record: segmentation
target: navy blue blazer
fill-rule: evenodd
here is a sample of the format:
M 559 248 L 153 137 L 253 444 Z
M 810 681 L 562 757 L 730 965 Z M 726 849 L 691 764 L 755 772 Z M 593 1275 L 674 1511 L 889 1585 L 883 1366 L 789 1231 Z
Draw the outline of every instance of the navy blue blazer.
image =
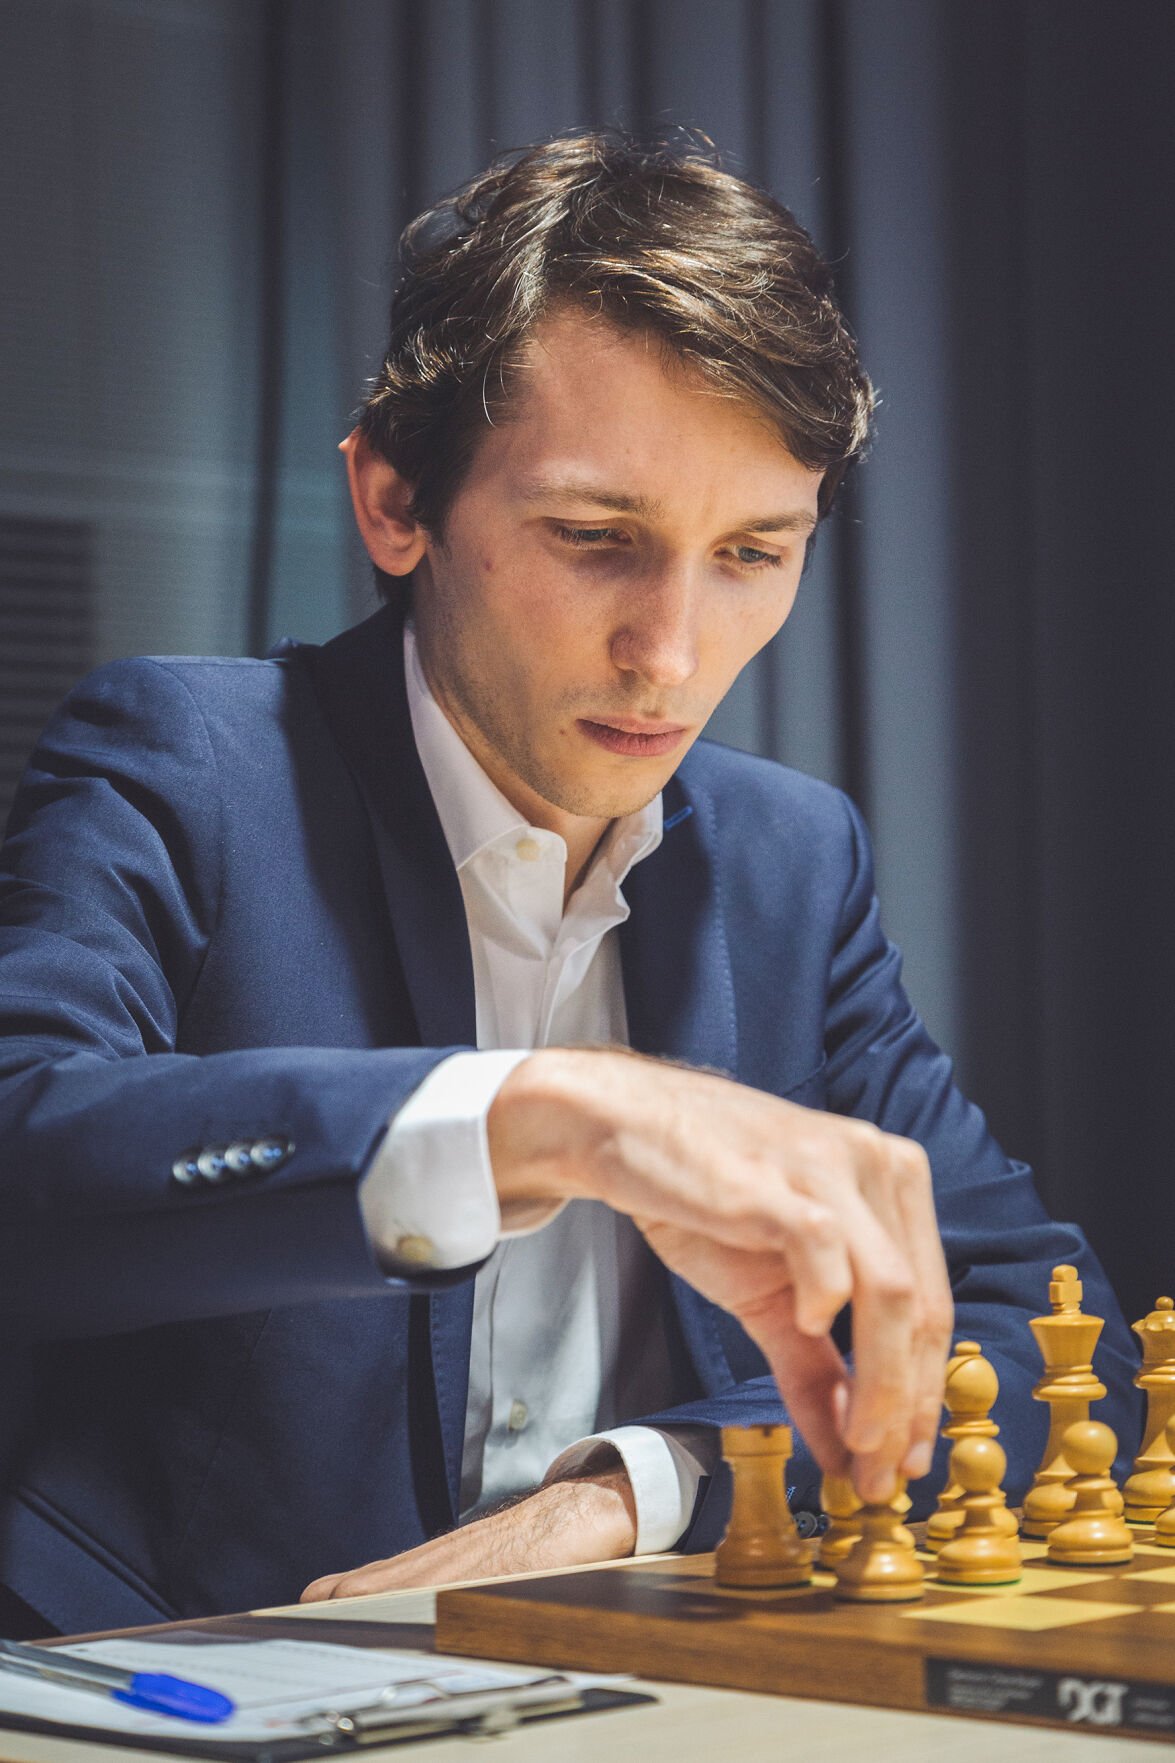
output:
M 0 874 L 0 1326 L 6 1336 L 0 1582 L 68 1632 L 292 1601 L 312 1578 L 404 1550 L 453 1523 L 461 1455 L 474 1272 L 407 1284 L 384 1278 L 364 1237 L 356 1190 L 390 1115 L 444 1056 L 476 1039 L 472 971 L 461 894 L 410 733 L 397 613 L 387 608 L 322 648 L 294 647 L 271 661 L 185 659 L 118 661 L 83 681 L 48 727 L 17 797 Z M 1044 1308 L 1053 1263 L 1080 1265 L 1090 1308 L 1108 1318 L 1098 1363 L 1111 1394 L 1103 1412 L 1134 1443 L 1133 1345 L 1098 1265 L 1076 1229 L 1047 1219 L 1025 1169 L 1004 1157 L 910 1006 L 877 916 L 866 837 L 855 809 L 838 791 L 756 758 L 700 742 L 665 789 L 665 840 L 624 884 L 632 915 L 619 934 L 633 1046 L 727 1072 L 747 1084 L 918 1138 L 929 1151 L 962 1336 L 980 1340 L 998 1370 L 1012 1492 L 1023 1488 L 1043 1442 L 1045 1414 L 1028 1394 L 1040 1365 L 1026 1319 Z M 759 1352 L 731 1319 L 666 1273 L 661 1296 L 675 1334 L 675 1405 L 652 1420 L 742 1424 L 782 1417 Z M 703 1490 L 686 1547 L 713 1543 L 730 1497 L 722 1474 Z M 816 1505 L 817 1473 L 802 1449 L 793 1468 L 797 1503 Z

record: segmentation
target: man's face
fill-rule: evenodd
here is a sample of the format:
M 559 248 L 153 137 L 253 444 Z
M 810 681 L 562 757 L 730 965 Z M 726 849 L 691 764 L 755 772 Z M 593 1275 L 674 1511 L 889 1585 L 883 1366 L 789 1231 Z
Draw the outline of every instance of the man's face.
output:
M 659 341 L 568 311 L 537 327 L 517 382 L 509 419 L 487 431 L 447 518 L 443 544 L 430 540 L 416 581 L 415 612 L 420 653 L 431 688 L 472 751 L 504 794 L 530 819 L 561 830 L 562 815 L 602 821 L 634 811 L 657 795 L 741 669 L 780 627 L 794 603 L 822 474 L 800 465 L 751 406 L 717 395 L 675 363 L 666 364 Z

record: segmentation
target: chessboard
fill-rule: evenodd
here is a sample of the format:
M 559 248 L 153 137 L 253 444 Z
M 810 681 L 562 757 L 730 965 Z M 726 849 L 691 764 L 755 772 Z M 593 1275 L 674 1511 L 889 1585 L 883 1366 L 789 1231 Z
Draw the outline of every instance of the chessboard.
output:
M 816 1570 L 809 1586 L 769 1590 L 732 1590 L 715 1583 L 713 1556 L 679 1557 L 445 1592 L 438 1595 L 436 1643 L 443 1652 L 891 1708 L 938 1711 L 1175 1742 L 1175 1560 L 1171 1549 L 1148 1546 L 1140 1529 L 1133 1560 L 1126 1566 L 1078 1568 L 1048 1563 L 1045 1543 L 1022 1542 L 1022 1577 L 1012 1585 L 952 1587 L 934 1582 L 935 1556 L 919 1553 L 927 1575 L 923 1598 L 907 1604 L 854 1604 L 835 1600 L 833 1573 Z

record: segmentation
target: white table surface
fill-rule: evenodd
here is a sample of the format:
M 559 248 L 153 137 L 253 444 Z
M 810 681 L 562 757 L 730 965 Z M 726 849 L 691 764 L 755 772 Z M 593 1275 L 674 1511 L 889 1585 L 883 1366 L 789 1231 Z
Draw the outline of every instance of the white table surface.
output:
M 657 1704 L 601 1712 L 518 1729 L 494 1739 L 443 1738 L 393 1746 L 372 1745 L 338 1755 L 375 1759 L 418 1758 L 436 1763 L 474 1763 L 490 1754 L 497 1763 L 678 1763 L 745 1763 L 749 1760 L 804 1763 L 994 1763 L 1124 1763 L 1175 1754 L 1168 1744 L 954 1717 L 903 1712 L 641 1680 L 632 1686 L 656 1694 Z M 436 1591 L 408 1591 L 263 1612 L 284 1618 L 395 1623 L 397 1645 L 406 1645 L 405 1625 L 418 1626 L 423 1644 L 430 1639 Z M 0 1732 L 0 1763 L 141 1763 L 165 1753 Z

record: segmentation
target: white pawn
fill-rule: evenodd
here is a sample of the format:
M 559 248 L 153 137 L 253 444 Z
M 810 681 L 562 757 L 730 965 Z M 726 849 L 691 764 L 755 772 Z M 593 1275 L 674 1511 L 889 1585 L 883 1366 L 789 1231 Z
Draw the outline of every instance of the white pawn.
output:
M 1066 1565 L 1111 1565 L 1128 1563 L 1133 1557 L 1134 1545 L 1132 1534 L 1121 1515 L 1121 1497 L 1109 1472 L 1117 1452 L 1117 1440 L 1112 1430 L 1102 1422 L 1076 1422 L 1065 1431 L 1062 1441 L 1064 1456 L 1075 1472 L 1068 1484 L 1074 1498 L 1069 1517 L 1050 1531 L 1047 1554 L 1050 1562 Z
M 902 1497 L 905 1493 L 905 1482 L 900 1480 L 889 1502 L 864 1503 L 859 1514 L 861 1535 L 836 1569 L 837 1577 L 834 1595 L 839 1599 L 864 1603 L 910 1602 L 923 1596 L 924 1571 L 916 1553 L 913 1535 L 902 1522 Z
M 937 1577 L 945 1583 L 959 1585 L 984 1585 L 1012 1583 L 1021 1577 L 1021 1557 L 1017 1535 L 1008 1531 L 1006 1500 L 1001 1484 L 1006 1468 L 1006 1455 L 998 1443 L 990 1437 L 978 1436 L 960 1439 L 951 1452 L 950 1475 L 960 1488 L 961 1523 L 955 1533 L 938 1551 Z

